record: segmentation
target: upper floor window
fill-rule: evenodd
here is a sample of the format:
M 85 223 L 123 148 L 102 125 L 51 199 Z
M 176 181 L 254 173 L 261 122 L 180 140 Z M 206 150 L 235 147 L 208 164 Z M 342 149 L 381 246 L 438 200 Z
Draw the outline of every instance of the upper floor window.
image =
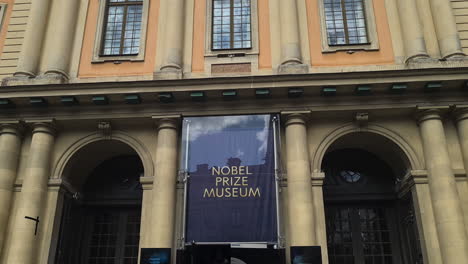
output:
M 341 50 L 374 50 L 378 49 L 378 43 L 376 27 L 373 9 L 373 0 L 321 0 L 320 5 L 322 20 L 322 47 L 324 52 L 331 52 Z
M 149 10 L 149 4 L 151 0 L 94 0 L 99 2 L 99 7 L 93 52 L 92 63 L 100 63 L 110 61 L 143 61 L 145 57 L 145 53 L 146 39 Z
M 251 18 L 251 0 L 213 0 L 212 27 L 212 50 L 248 49 L 252 49 Z
M 329 45 L 365 44 L 368 43 L 366 21 L 364 11 L 364 4 L 363 0 L 324 0 L 325 16 Z
M 105 19 L 102 41 L 101 56 L 111 56 L 134 55 L 138 55 L 140 48 L 140 43 L 142 26 L 143 6 L 143 0 L 107 0 Z

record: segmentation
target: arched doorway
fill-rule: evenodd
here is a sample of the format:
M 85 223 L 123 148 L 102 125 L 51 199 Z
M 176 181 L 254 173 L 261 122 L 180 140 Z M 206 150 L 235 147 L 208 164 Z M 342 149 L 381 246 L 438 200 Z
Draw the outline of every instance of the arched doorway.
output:
M 143 165 L 138 155 L 130 147 L 123 143 L 114 141 L 95 142 L 79 151 L 71 162 L 70 174 L 65 178 L 76 191 L 65 194 L 57 248 L 55 260 L 55 264 L 138 264 L 139 239 L 141 216 L 142 189 L 138 179 L 143 175 Z
M 395 145 L 381 136 L 369 133 L 356 133 L 344 136 L 336 141 L 327 152 L 322 162 L 322 168 L 325 173 L 324 192 L 325 209 L 329 263 L 334 264 L 362 263 L 367 264 L 405 264 L 422 263 L 422 256 L 419 244 L 416 223 L 414 217 L 411 194 L 399 192 L 399 184 L 407 172 L 407 161 L 398 153 Z

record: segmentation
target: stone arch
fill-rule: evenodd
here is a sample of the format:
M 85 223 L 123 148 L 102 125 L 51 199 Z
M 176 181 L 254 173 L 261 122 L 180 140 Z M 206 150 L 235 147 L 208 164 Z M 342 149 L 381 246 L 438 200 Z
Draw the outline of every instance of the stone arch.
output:
M 67 174 L 67 170 L 74 156 L 81 150 L 87 146 L 94 143 L 102 141 L 116 141 L 122 143 L 126 145 L 130 148 L 138 155 L 141 160 L 143 166 L 144 172 L 144 177 L 152 177 L 154 174 L 154 166 L 152 158 L 150 153 L 143 143 L 121 131 L 112 131 L 112 136 L 106 136 L 99 132 L 92 133 L 76 141 L 68 147 L 58 161 L 53 171 L 53 178 L 58 178 L 63 179 Z
M 354 133 L 365 132 L 381 136 L 393 143 L 402 153 L 401 159 L 407 163 L 408 169 L 415 170 L 424 168 L 421 161 L 413 147 L 399 134 L 385 127 L 374 123 L 370 123 L 365 127 L 360 127 L 353 123 L 347 123 L 335 129 L 323 139 L 312 157 L 312 170 L 315 172 L 320 172 L 323 159 L 326 153 L 334 142 L 347 135 Z

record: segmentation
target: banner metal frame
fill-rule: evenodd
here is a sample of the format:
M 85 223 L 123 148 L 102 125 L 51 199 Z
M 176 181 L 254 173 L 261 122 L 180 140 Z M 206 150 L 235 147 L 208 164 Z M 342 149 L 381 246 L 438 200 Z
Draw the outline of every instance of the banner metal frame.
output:
M 261 244 L 272 245 L 277 249 L 281 249 L 285 248 L 281 225 L 282 221 L 280 210 L 280 183 L 282 180 L 282 175 L 280 165 L 279 157 L 278 155 L 281 150 L 280 143 L 280 133 L 278 123 L 280 122 L 280 118 L 279 114 L 267 114 L 271 116 L 271 122 L 273 122 L 274 165 L 275 189 L 276 197 L 275 195 L 276 213 L 276 217 L 277 239 L 276 243 L 262 242 L 218 242 L 185 242 L 186 233 L 187 211 L 188 185 L 190 178 L 189 170 L 188 166 L 189 162 L 190 120 L 184 118 L 182 122 L 187 122 L 186 131 L 185 153 L 183 153 L 184 161 L 184 168 L 180 171 L 183 176 L 184 188 L 183 201 L 182 224 L 179 249 L 184 250 L 186 246 L 197 245 L 222 245 L 245 244 Z

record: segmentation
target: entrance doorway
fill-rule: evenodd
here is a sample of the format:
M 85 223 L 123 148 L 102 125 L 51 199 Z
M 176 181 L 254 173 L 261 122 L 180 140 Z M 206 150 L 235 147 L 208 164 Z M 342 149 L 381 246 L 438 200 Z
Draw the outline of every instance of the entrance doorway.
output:
M 405 264 L 422 263 L 422 256 L 418 239 L 416 222 L 407 220 L 414 217 L 411 201 L 407 196 L 399 197 L 397 191 L 397 179 L 391 167 L 377 156 L 365 150 L 354 148 L 344 148 L 331 151 L 325 155 L 322 165 L 325 175 L 324 189 L 325 209 L 329 264 Z
M 84 182 L 80 193 L 66 194 L 65 198 L 55 262 L 57 264 L 137 264 L 138 261 L 142 190 L 138 179 L 144 171 L 139 157 L 135 155 L 124 155 L 110 158 L 99 164 L 89 175 Z

